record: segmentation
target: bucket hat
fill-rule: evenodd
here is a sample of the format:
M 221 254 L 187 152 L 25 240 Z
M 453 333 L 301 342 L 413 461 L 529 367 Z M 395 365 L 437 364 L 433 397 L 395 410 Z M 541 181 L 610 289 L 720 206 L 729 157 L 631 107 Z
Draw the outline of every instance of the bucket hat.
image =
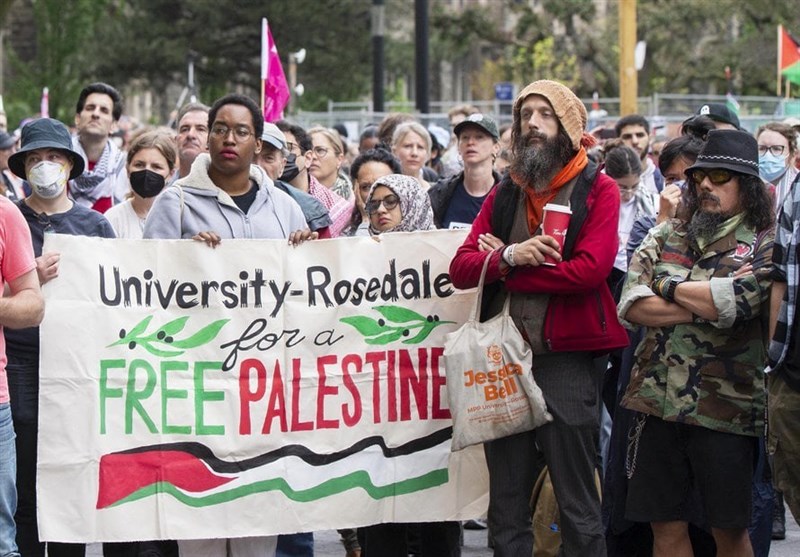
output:
M 58 120 L 47 118 L 40 118 L 27 124 L 22 128 L 20 149 L 8 159 L 9 168 L 14 174 L 26 180 L 25 161 L 27 153 L 34 150 L 47 148 L 61 150 L 72 161 L 72 168 L 69 178 L 74 179 L 83 173 L 85 166 L 83 157 L 72 148 L 72 139 L 66 126 Z

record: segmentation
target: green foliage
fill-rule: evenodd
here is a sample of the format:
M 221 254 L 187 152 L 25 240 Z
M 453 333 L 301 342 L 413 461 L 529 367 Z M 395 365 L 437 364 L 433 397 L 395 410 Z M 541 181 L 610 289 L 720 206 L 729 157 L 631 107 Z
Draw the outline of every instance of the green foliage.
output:
M 7 79 L 4 98 L 11 123 L 38 111 L 42 87 L 50 87 L 50 115 L 71 123 L 77 94 L 86 83 L 100 79 L 121 88 L 132 85 L 161 97 L 162 105 L 173 106 L 177 99 L 167 87 L 186 83 L 187 56 L 196 54 L 195 76 L 201 101 L 208 102 L 234 89 L 258 96 L 260 89 L 260 19 L 267 16 L 288 75 L 288 54 L 305 47 L 308 57 L 297 69 L 297 81 L 304 84 L 306 93 L 297 100 L 299 110 L 324 110 L 328 100 L 347 101 L 369 98 L 372 69 L 370 0 L 301 0 L 285 1 L 237 0 L 17 0 L 31 5 L 37 30 L 34 59 L 23 59 L 8 48 L 11 79 Z M 582 97 L 597 91 L 603 96 L 618 96 L 618 2 L 597 3 L 593 0 L 497 0 L 456 10 L 447 1 L 431 0 L 430 41 L 433 99 L 441 98 L 436 70 L 449 63 L 465 69 L 475 98 L 490 96 L 493 82 L 508 79 L 522 85 L 542 76 L 569 82 Z M 647 42 L 647 59 L 639 77 L 639 93 L 646 96 L 654 92 L 721 93 L 726 91 L 725 66 L 731 67 L 735 93 L 773 95 L 775 90 L 776 25 L 780 23 L 800 34 L 800 15 L 795 0 L 638 0 L 638 38 Z M 414 75 L 414 25 L 412 0 L 385 0 L 386 100 L 405 100 Z M 14 1 L 0 0 L 0 20 Z
M 22 61 L 10 48 L 8 54 L 14 76 L 8 83 L 6 98 L 13 99 L 8 108 L 10 122 L 17 122 L 22 118 L 38 112 L 43 87 L 49 87 L 49 110 L 52 117 L 71 123 L 73 119 L 75 102 L 80 91 L 86 83 L 88 68 L 86 62 L 97 53 L 93 40 L 96 26 L 107 14 L 109 0 L 72 0 L 67 8 L 62 0 L 31 0 L 36 27 L 36 55 L 34 60 Z

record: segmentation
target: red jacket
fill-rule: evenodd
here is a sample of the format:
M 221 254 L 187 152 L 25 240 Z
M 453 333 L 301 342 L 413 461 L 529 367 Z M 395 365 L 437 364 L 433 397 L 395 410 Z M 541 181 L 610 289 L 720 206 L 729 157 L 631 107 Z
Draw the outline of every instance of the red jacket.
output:
M 612 298 L 605 281 L 612 268 L 618 248 L 618 223 L 620 203 L 619 189 L 613 179 L 602 173 L 598 172 L 587 198 L 587 216 L 576 239 L 571 258 L 553 266 L 529 266 L 513 268 L 505 278 L 506 289 L 513 292 L 571 295 L 579 296 L 598 292 L 605 303 L 609 332 L 605 333 L 615 340 L 611 343 L 618 346 L 627 344 L 627 335 L 617 320 Z M 485 254 L 478 249 L 477 239 L 480 234 L 492 232 L 492 216 L 497 188 L 490 192 L 472 226 L 470 233 L 451 262 L 449 271 L 453 285 L 462 289 L 477 286 Z M 585 350 L 597 350 L 596 339 L 591 339 L 592 328 L 591 324 L 570 322 L 562 323 L 559 319 L 559 326 L 582 328 L 575 333 L 586 333 Z M 502 248 L 493 251 L 485 282 L 490 283 L 501 279 L 500 263 Z M 592 296 L 586 296 L 586 303 L 597 303 Z

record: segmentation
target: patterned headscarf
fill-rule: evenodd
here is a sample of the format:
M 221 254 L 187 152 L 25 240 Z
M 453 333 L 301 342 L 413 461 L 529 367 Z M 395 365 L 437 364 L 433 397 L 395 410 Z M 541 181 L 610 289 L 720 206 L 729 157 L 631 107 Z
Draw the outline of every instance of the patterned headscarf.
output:
M 401 222 L 396 226 L 383 232 L 406 232 L 435 229 L 433 218 L 433 213 L 429 197 L 417 180 L 409 176 L 398 174 L 391 174 L 380 178 L 372 185 L 367 199 L 367 203 L 372 200 L 374 192 L 377 186 L 384 186 L 391 190 L 400 200 Z M 371 235 L 377 235 L 381 233 L 370 224 L 369 230 Z

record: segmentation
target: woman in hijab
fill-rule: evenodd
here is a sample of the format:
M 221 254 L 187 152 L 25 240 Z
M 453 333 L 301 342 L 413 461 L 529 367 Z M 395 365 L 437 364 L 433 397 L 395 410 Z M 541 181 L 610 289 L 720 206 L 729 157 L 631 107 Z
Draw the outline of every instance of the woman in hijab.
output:
M 427 193 L 415 178 L 400 174 L 391 174 L 377 179 L 372 186 L 365 205 L 369 221 L 369 231 L 371 235 L 395 232 L 410 232 L 435 229 L 433 213 Z M 378 524 L 361 529 L 362 547 L 367 557 L 401 557 L 413 553 L 421 557 L 457 557 L 461 556 L 460 541 L 460 526 L 458 522 L 443 522 L 417 523 L 408 524 L 398 523 Z M 412 549 L 410 542 L 418 543 L 418 547 Z
M 369 230 L 371 235 L 376 235 L 388 232 L 406 232 L 435 229 L 433 218 L 433 213 L 428 196 L 416 179 L 402 174 L 391 174 L 380 178 L 372 185 L 365 207 L 370 221 Z

